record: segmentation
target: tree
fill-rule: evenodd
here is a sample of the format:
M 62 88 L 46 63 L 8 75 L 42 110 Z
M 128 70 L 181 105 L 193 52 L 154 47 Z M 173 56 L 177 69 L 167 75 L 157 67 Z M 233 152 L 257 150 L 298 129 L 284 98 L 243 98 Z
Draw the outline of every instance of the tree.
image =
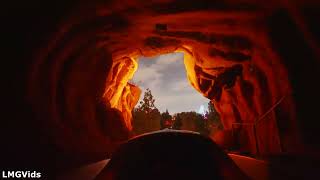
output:
M 172 117 L 169 113 L 167 109 L 166 108 L 166 112 L 163 112 L 161 115 L 161 119 L 160 123 L 161 129 L 168 128 L 172 126 Z
M 177 129 L 194 131 L 198 132 L 203 135 L 210 135 L 211 132 L 214 127 L 215 129 L 220 120 L 217 112 L 215 111 L 213 106 L 212 105 L 204 117 L 203 115 L 193 111 L 189 112 L 185 112 L 177 113 L 175 116 L 173 125 L 173 129 Z
M 142 101 L 140 101 L 139 106 L 133 110 L 132 115 L 133 113 L 132 127 L 133 125 L 133 131 L 135 135 L 143 134 L 144 133 L 159 130 L 160 128 L 160 122 L 161 116 L 159 110 L 155 107 L 154 102 L 155 104 L 155 99 L 154 99 L 150 89 L 146 89 L 146 92 L 144 93 L 144 97 Z
M 217 111 L 216 111 L 212 102 L 209 102 L 208 105 L 208 111 L 207 111 L 205 116 L 207 120 L 207 125 L 206 125 L 210 134 L 211 131 L 218 130 L 222 130 L 223 128 L 223 126 L 221 122 L 220 117 Z
M 177 113 L 175 116 L 175 120 L 173 126 L 174 129 L 177 129 L 194 131 L 198 132 L 202 134 L 206 134 L 204 117 L 200 114 L 193 111 L 189 112 L 185 112 Z
M 183 124 L 182 123 L 182 118 L 181 118 L 179 113 L 174 116 L 174 120 L 172 128 L 175 129 L 180 130 Z
M 197 113 L 194 115 L 196 128 L 197 132 L 199 132 L 199 133 L 204 135 L 208 135 L 210 131 L 209 130 L 207 126 L 208 122 L 207 124 L 207 121 L 202 114 Z
M 155 103 L 155 99 L 154 99 L 150 89 L 148 88 L 147 87 L 145 94 L 144 92 L 144 97 L 142 101 L 140 101 L 140 106 L 139 104 L 138 109 L 147 113 L 150 113 L 152 110 L 157 109 L 154 104 Z

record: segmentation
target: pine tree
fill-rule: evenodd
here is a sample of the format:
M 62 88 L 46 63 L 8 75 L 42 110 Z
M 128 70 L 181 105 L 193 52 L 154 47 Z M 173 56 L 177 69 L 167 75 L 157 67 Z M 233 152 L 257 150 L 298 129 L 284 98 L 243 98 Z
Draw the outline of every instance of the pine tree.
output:
M 157 109 L 154 104 L 155 103 L 155 99 L 154 99 L 150 89 L 148 88 L 147 87 L 145 94 L 144 92 L 144 97 L 142 101 L 140 101 L 140 105 L 139 105 L 138 109 L 145 112 L 145 113 L 149 113 L 153 110 Z
M 155 131 L 160 129 L 160 120 L 161 118 L 159 110 L 155 107 L 155 100 L 149 88 L 147 88 L 142 101 L 140 101 L 139 106 L 133 110 L 133 121 L 132 119 L 133 128 L 134 132 L 136 135 L 152 131 Z

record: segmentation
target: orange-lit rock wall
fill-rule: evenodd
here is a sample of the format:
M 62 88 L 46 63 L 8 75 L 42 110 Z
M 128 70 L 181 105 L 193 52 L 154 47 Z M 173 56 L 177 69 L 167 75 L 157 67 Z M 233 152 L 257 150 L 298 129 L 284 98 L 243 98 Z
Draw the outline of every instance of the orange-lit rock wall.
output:
M 132 118 L 132 110 L 137 103 L 139 99 L 141 91 L 139 88 L 132 84 L 129 84 L 128 81 L 132 78 L 134 73 L 137 69 L 138 65 L 136 60 L 127 57 L 114 62 L 107 79 L 105 92 L 103 96 L 106 101 L 110 103 L 111 108 L 115 108 L 122 112 L 123 117 L 126 127 L 130 130 L 132 130 L 131 120 Z
M 222 47 L 215 48 L 196 46 L 191 50 L 193 56 L 189 58 L 185 58 L 185 62 L 189 80 L 191 85 L 205 96 L 212 100 L 221 118 L 225 132 L 232 133 L 241 132 L 240 139 L 235 139 L 241 143 L 241 149 L 256 153 L 268 154 L 269 153 L 278 153 L 282 151 L 281 142 L 282 138 L 278 131 L 277 122 L 284 119 L 277 119 L 275 112 L 271 111 L 274 107 L 283 112 L 281 108 L 288 109 L 286 108 L 295 109 L 292 104 L 286 107 L 275 105 L 281 101 L 291 101 L 291 89 L 288 81 L 285 67 L 282 65 L 278 57 L 270 50 L 265 42 L 254 41 L 248 38 L 246 43 L 247 47 L 241 47 L 241 40 L 233 44 L 224 44 L 228 47 Z M 267 37 L 262 32 L 259 37 Z M 294 117 L 294 112 L 288 112 L 292 117 Z M 293 123 L 296 120 L 292 119 Z

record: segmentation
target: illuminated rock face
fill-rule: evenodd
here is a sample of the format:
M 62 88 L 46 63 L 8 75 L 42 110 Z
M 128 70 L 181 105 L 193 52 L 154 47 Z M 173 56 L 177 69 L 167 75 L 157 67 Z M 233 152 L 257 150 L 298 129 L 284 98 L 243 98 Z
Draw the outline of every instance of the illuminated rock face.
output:
M 141 91 L 139 88 L 134 85 L 127 83 L 132 78 L 134 73 L 137 69 L 138 65 L 136 60 L 127 57 L 113 63 L 112 69 L 109 72 L 106 84 L 106 88 L 105 92 L 103 96 L 106 101 L 110 102 L 111 108 L 115 108 L 122 112 L 123 117 L 126 127 L 130 130 L 132 130 L 131 120 L 132 118 L 132 111 L 134 107 L 137 103 L 139 99 Z
M 65 152 L 76 154 L 80 157 L 84 154 L 109 154 L 118 142 L 126 138 L 131 128 L 131 111 L 137 102 L 141 93 L 138 87 L 128 83 L 137 68 L 137 57 L 142 56 L 151 56 L 178 51 L 184 52 L 186 69 L 190 84 L 200 93 L 212 100 L 221 117 L 225 130 L 229 132 L 235 130 L 242 134 L 238 140 L 242 148 L 252 153 L 271 154 L 280 152 L 281 148 L 293 152 L 298 140 L 295 105 L 291 95 L 292 88 L 288 76 L 287 67 L 274 49 L 270 40 L 269 18 L 278 5 L 271 3 L 265 4 L 246 2 L 240 3 L 225 1 L 221 2 L 203 1 L 163 1 L 157 0 L 142 4 L 137 1 L 115 1 L 104 4 L 92 2 L 92 6 L 80 5 L 71 16 L 65 20 L 46 48 L 38 52 L 29 81 L 29 99 L 39 119 L 48 119 L 41 122 L 54 143 Z
M 212 100 L 216 108 L 220 115 L 225 131 L 226 132 L 237 134 L 236 138 L 241 144 L 241 149 L 246 150 L 252 153 L 260 153 L 264 154 L 281 152 L 280 136 L 277 125 L 277 118 L 273 108 L 276 108 L 280 111 L 284 111 L 280 108 L 295 108 L 291 103 L 291 107 L 285 107 L 277 106 L 276 104 L 283 101 L 291 101 L 291 89 L 289 85 L 285 68 L 277 57 L 271 51 L 267 52 L 269 47 L 265 44 L 260 44 L 256 45 L 248 39 L 243 38 L 240 40 L 232 40 L 224 52 L 215 48 L 213 49 L 209 47 L 205 51 L 201 51 L 201 48 L 194 47 L 197 51 L 193 50 L 193 58 L 185 60 L 188 73 L 189 80 L 194 87 L 206 97 Z M 264 47 L 261 49 L 255 48 L 259 46 Z M 293 113 L 290 109 L 288 113 Z M 240 136 L 236 133 L 242 133 Z M 260 56 L 264 53 L 264 57 Z

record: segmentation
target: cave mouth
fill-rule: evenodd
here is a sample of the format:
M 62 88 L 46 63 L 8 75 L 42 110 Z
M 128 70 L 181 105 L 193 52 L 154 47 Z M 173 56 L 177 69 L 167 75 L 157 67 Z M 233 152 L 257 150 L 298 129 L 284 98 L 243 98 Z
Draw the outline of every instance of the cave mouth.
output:
M 223 58 L 221 54 L 210 54 L 212 48 L 205 45 L 194 43 L 177 43 L 170 44 L 172 40 L 161 37 L 151 37 L 144 40 L 145 47 L 138 49 L 126 49 L 113 54 L 112 59 L 112 67 L 107 77 L 106 88 L 104 95 L 106 102 L 111 104 L 111 108 L 117 109 L 121 112 L 123 119 L 119 119 L 130 133 L 134 132 L 134 126 L 132 122 L 133 116 L 132 111 L 139 101 L 139 97 L 143 97 L 139 84 L 132 82 L 139 65 L 139 57 L 153 57 L 170 53 L 182 53 L 186 72 L 189 83 L 196 91 L 208 99 L 213 103 L 221 122 L 222 131 L 218 131 L 210 136 L 215 142 L 225 149 L 235 148 L 245 152 L 249 152 L 254 155 L 260 149 L 267 149 L 271 151 L 279 152 L 279 135 L 271 136 L 266 130 L 260 129 L 256 133 L 252 127 L 256 118 L 268 110 L 271 104 L 269 93 L 269 86 L 274 86 L 274 81 L 268 80 L 264 71 L 269 72 L 270 67 L 263 64 L 253 65 L 254 61 L 250 58 L 243 61 L 232 60 Z M 275 119 L 275 114 L 272 114 L 271 120 L 262 126 L 276 132 L 277 127 Z M 155 73 L 151 72 L 143 75 L 152 77 Z M 240 128 L 237 126 L 233 124 L 240 124 Z M 152 132 L 160 129 L 155 128 Z M 277 89 L 274 93 L 278 93 Z
M 189 81 L 188 82 L 186 68 L 184 62 L 184 53 L 180 52 L 173 52 L 171 53 L 148 57 L 141 56 L 137 58 L 138 67 L 129 83 L 133 84 L 139 87 L 142 92 L 140 96 L 139 101 L 132 111 L 132 130 L 134 135 L 138 135 L 167 128 L 181 130 L 186 130 L 198 132 L 205 135 L 209 135 L 212 129 L 216 129 L 217 119 L 207 118 L 209 117 L 213 117 L 214 109 L 212 105 L 210 106 L 210 100 L 205 97 L 194 89 Z M 211 107 L 211 111 L 208 111 L 208 106 Z
M 165 54 L 149 57 L 140 56 L 138 59 L 138 67 L 132 78 L 129 82 L 134 84 L 138 86 L 142 91 L 139 101 L 143 100 L 143 94 L 147 88 L 151 90 L 153 95 L 155 99 L 155 105 L 159 110 L 161 112 L 165 112 L 167 108 L 171 113 L 176 113 L 184 111 L 191 111 L 202 112 L 207 109 L 207 105 L 210 100 L 195 90 L 190 83 L 187 78 L 187 73 L 185 69 L 184 60 L 184 54 L 180 52 L 173 52 L 171 53 Z M 137 107 L 138 103 L 135 107 Z
M 215 27 L 221 27 L 215 22 L 225 17 L 212 12 L 206 16 L 191 13 L 192 17 L 177 13 L 172 22 L 157 22 L 164 16 L 160 15 L 157 19 L 143 20 L 143 28 L 120 29 L 129 27 L 125 26 L 109 34 L 109 30 L 94 26 L 90 32 L 79 30 L 74 35 L 72 30 L 80 27 L 72 26 L 51 42 L 49 47 L 41 53 L 34 64 L 34 70 L 30 76 L 30 93 L 29 98 L 37 112 L 38 119 L 51 119 L 48 123 L 43 124 L 53 131 L 53 137 L 65 151 L 72 152 L 84 146 L 88 147 L 88 151 L 112 152 L 110 147 L 116 147 L 119 139 L 128 139 L 127 135 L 132 131 L 132 110 L 138 102 L 141 95 L 141 89 L 128 81 L 134 76 L 138 66 L 137 59 L 141 56 L 149 57 L 172 52 L 184 52 L 184 63 L 187 74 L 188 80 L 194 89 L 212 101 L 223 122 L 224 132 L 221 136 L 221 142 L 233 142 L 233 123 L 252 124 L 256 118 L 266 112 L 274 102 L 291 88 L 286 71 L 279 58 L 268 42 L 255 37 L 268 38 L 267 32 L 256 32 L 255 27 L 242 27 L 243 20 L 233 28 L 223 26 L 218 31 Z M 276 112 L 271 114 L 268 122 L 264 124 L 256 134 L 261 137 L 260 149 L 264 150 L 264 154 L 280 152 L 277 141 L 277 135 L 271 137 L 269 132 L 277 132 L 276 119 L 284 117 L 284 125 L 295 120 L 294 105 L 289 98 L 287 103 L 278 109 L 281 114 Z M 253 153 L 257 152 L 254 131 L 239 133 L 246 149 Z M 67 141 L 60 141 L 61 134 L 65 135 L 70 142 L 78 142 L 73 145 Z M 215 25 L 205 32 L 202 25 Z M 167 28 L 159 28 L 156 23 L 168 24 Z M 295 134 L 295 127 L 283 127 L 291 130 Z M 136 22 L 139 18 L 131 18 L 127 21 Z M 255 21 L 244 16 L 244 20 Z M 239 21 L 232 16 L 230 20 Z M 216 19 L 213 23 L 210 18 Z M 130 26 L 139 22 L 126 25 Z M 93 42 L 92 37 L 97 37 Z M 61 126 L 67 122 L 67 126 Z

